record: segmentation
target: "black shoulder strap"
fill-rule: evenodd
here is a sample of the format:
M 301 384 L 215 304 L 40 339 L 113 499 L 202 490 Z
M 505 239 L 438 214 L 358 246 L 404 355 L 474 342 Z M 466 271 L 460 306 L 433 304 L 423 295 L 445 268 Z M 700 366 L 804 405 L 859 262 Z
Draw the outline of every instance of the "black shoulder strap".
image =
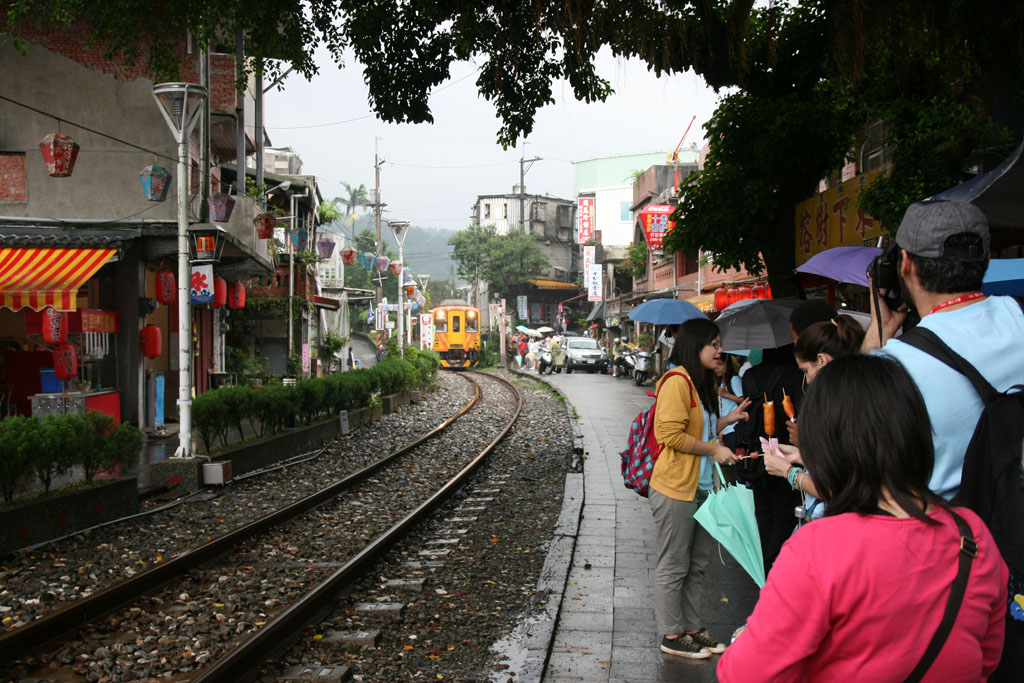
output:
M 925 652 L 918 664 L 905 680 L 908 682 L 916 683 L 922 679 L 941 651 L 952 629 L 966 591 L 972 562 L 977 553 L 977 545 L 970 527 L 964 519 L 951 509 L 948 509 L 959 529 L 960 537 L 958 558 L 958 570 L 949 593 L 942 619 Z
M 998 392 L 980 373 L 976 368 L 960 355 L 954 351 L 946 344 L 931 330 L 919 326 L 909 330 L 902 335 L 898 339 L 932 356 L 968 378 L 981 398 L 984 404 L 988 404 L 998 396 Z

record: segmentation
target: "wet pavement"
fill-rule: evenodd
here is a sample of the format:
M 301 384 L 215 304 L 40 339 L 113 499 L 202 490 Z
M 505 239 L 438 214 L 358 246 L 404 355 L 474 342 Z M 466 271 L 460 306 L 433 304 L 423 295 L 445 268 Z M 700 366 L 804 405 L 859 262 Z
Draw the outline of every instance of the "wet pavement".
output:
M 714 681 L 718 656 L 703 660 L 691 660 L 661 653 L 655 620 L 653 588 L 657 552 L 652 517 L 647 501 L 622 485 L 619 453 L 625 447 L 629 426 L 636 415 L 654 400 L 646 395 L 653 387 L 638 387 L 627 379 L 578 372 L 543 377 L 565 394 L 576 410 L 585 448 L 583 515 L 550 659 L 542 680 L 599 682 Z M 719 560 L 716 553 L 708 570 L 702 611 L 712 635 L 724 643 L 753 610 L 759 589 L 723 549 Z

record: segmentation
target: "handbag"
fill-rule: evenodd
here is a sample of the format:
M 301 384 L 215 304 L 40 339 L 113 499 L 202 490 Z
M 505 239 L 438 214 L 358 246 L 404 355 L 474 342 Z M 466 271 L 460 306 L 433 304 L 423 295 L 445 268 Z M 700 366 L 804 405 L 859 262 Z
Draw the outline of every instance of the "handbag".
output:
M 972 562 L 977 553 L 977 545 L 971 529 L 964 519 L 951 509 L 948 509 L 960 531 L 960 547 L 957 574 L 950 589 L 942 619 L 923 656 L 915 668 L 905 680 L 909 683 L 916 683 L 922 679 L 942 649 L 951 631 L 965 594 Z

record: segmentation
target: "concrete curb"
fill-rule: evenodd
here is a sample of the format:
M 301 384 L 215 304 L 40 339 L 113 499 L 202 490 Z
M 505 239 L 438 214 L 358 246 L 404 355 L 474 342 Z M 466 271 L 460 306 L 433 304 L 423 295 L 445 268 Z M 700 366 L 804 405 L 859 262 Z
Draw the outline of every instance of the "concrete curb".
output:
M 539 683 L 542 679 L 554 645 L 554 636 L 558 625 L 573 559 L 585 501 L 583 447 L 582 433 L 574 414 L 575 409 L 563 392 L 542 377 L 521 370 L 509 369 L 510 374 L 520 375 L 543 382 L 564 399 L 568 419 L 572 428 L 574 457 L 573 470 L 566 477 L 562 506 L 537 587 L 538 591 L 549 592 L 541 614 L 521 625 L 502 642 L 513 642 L 526 651 L 526 660 L 517 664 L 518 680 Z

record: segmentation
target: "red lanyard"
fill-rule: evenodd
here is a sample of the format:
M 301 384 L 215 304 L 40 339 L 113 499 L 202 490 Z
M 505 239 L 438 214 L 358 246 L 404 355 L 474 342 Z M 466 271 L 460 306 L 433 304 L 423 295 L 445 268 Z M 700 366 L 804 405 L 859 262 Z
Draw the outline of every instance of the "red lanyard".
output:
M 973 300 L 986 296 L 985 294 L 979 291 L 976 291 L 948 300 L 935 306 L 930 312 L 930 315 L 947 307 Z

